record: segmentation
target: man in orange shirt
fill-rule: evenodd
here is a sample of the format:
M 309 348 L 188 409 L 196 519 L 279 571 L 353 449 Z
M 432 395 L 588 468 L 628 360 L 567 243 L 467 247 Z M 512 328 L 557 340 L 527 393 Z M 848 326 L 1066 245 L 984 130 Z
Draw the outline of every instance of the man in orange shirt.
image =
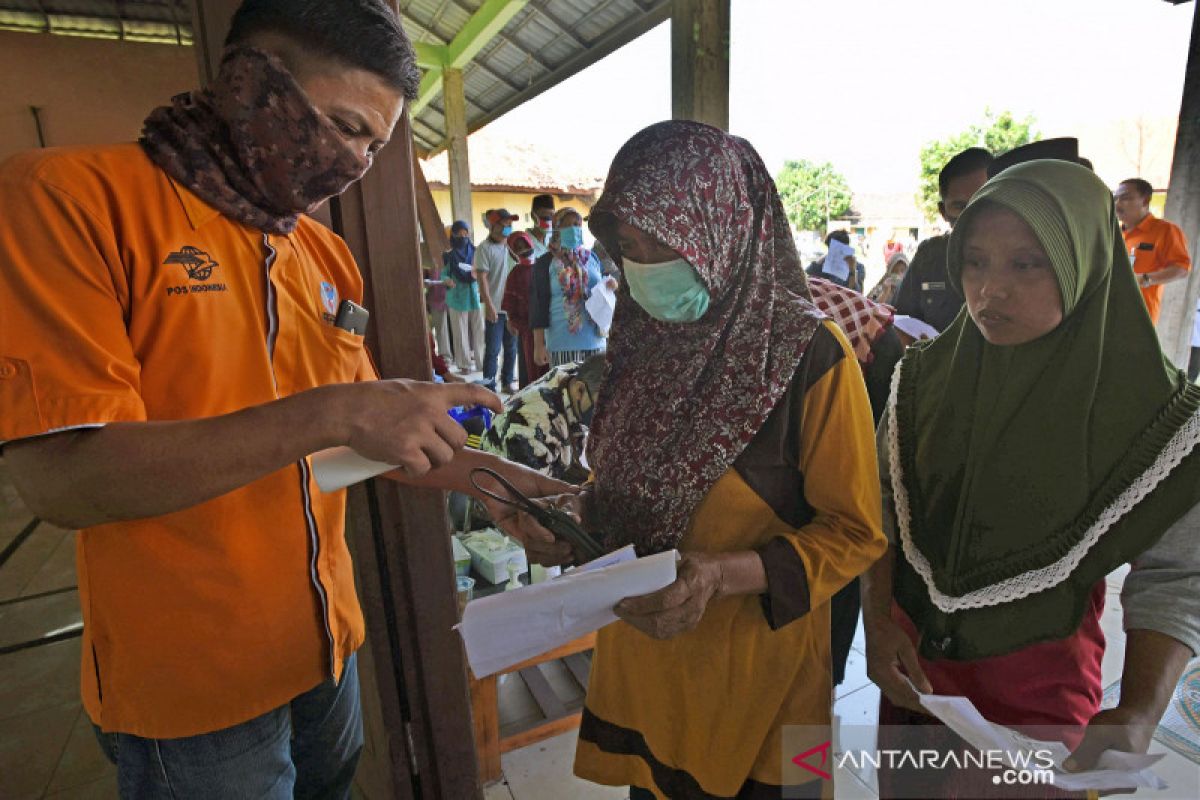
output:
M 1114 194 L 1115 210 L 1123 231 L 1126 247 L 1152 322 L 1157 322 L 1161 305 L 1162 285 L 1183 278 L 1187 274 L 1191 264 L 1185 238 L 1181 230 L 1171 222 L 1156 218 L 1148 208 L 1154 189 L 1148 181 L 1138 178 L 1122 181 Z
M 498 397 L 480 387 L 379 380 L 363 348 L 360 275 L 344 241 L 305 215 L 363 175 L 418 87 L 415 56 L 395 14 L 382 0 L 245 0 L 234 18 L 218 77 L 209 88 L 181 96 L 149 115 L 139 144 L 26 152 L 0 166 L 0 443 L 17 491 L 34 514 L 65 527 L 82 528 L 76 555 L 84 626 L 81 681 L 84 705 L 117 769 L 123 797 L 347 797 L 363 738 L 354 655 L 365 635 L 344 533 L 345 492 L 321 493 L 313 480 L 309 454 L 343 444 L 371 459 L 402 466 L 398 478 L 412 484 L 470 491 L 469 469 L 484 464 L 500 469 L 527 495 L 544 496 L 568 487 L 486 454 L 462 451 L 467 435 L 446 413 L 453 406 L 483 404 L 499 410 Z

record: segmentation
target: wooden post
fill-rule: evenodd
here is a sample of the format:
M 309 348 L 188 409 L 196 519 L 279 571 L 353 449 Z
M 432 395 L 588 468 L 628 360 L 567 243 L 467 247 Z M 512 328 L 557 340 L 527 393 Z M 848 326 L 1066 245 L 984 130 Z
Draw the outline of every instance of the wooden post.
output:
M 479 794 L 465 660 L 458 637 L 451 627 L 458 621 L 454 573 L 444 493 L 403 487 L 383 479 L 367 488 L 370 526 L 356 525 L 348 531 L 362 579 L 362 595 L 378 682 L 378 699 L 390 738 L 390 756 L 395 783 L 400 784 L 409 768 L 418 777 L 416 797 L 453 799 L 475 797 Z M 368 330 L 368 345 L 384 378 L 431 379 L 431 365 L 424 305 L 414 181 L 411 126 L 406 112 L 394 132 L 390 143 L 377 154 L 372 171 L 333 202 L 334 226 L 351 248 L 366 283 L 366 301 L 374 323 Z
M 196 0 L 193 5 L 192 15 L 193 25 L 193 36 L 201 85 L 207 85 L 217 74 L 224 46 L 224 41 L 228 33 L 233 14 L 241 4 L 241 0 Z
M 414 151 L 413 172 L 419 223 L 430 264 L 433 268 L 440 271 L 442 264 L 442 254 L 450 247 L 444 225 L 418 159 Z
M 1186 369 L 1188 364 L 1194 317 L 1200 292 L 1200 266 L 1196 263 L 1200 255 L 1200 1 L 1193 6 L 1193 22 L 1172 168 L 1164 217 L 1180 226 L 1188 243 L 1193 266 L 1186 280 L 1165 285 L 1158 329 L 1163 349 L 1176 365 Z
M 700 121 L 727 130 L 729 123 L 729 72 L 730 0 L 673 0 L 671 29 L 672 51 L 672 118 Z
M 470 225 L 473 237 L 477 234 L 478 222 L 473 215 L 467 137 L 468 139 L 463 75 L 460 69 L 446 68 L 443 73 L 443 95 L 448 145 L 447 152 L 452 214 L 455 220 L 464 220 Z

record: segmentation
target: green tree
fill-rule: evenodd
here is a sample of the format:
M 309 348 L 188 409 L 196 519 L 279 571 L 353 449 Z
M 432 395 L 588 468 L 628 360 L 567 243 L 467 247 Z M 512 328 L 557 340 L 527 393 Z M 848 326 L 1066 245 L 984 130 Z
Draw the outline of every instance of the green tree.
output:
M 1017 120 L 1010 111 L 994 112 L 985 108 L 984 119 L 958 134 L 947 138 L 926 143 L 920 150 L 920 184 L 917 202 L 927 219 L 934 222 L 938 216 L 937 206 L 939 201 L 938 174 L 944 165 L 957 153 L 970 147 L 984 147 L 994 155 L 999 155 L 1021 145 L 1038 140 L 1041 136 L 1034 130 L 1035 120 L 1031 115 Z
M 813 231 L 824 231 L 827 219 L 835 219 L 850 211 L 852 194 L 844 177 L 828 162 L 818 164 L 806 160 L 792 161 L 788 160 L 777 177 L 776 184 L 789 221 L 796 230 Z

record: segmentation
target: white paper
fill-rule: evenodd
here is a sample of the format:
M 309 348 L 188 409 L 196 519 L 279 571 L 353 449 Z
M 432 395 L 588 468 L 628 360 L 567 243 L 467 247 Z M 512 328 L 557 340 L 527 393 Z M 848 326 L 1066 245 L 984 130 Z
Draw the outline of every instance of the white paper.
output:
M 1163 754 L 1135 754 L 1108 750 L 1101 755 L 1096 769 L 1083 772 L 1068 772 L 1061 767 L 1071 751 L 1062 742 L 1034 740 L 1014 730 L 986 720 L 967 697 L 918 694 L 921 705 L 972 746 L 982 751 L 995 751 L 1007 753 L 1011 765 L 1026 769 L 1040 769 L 1041 760 L 1032 756 L 1035 751 L 1046 751 L 1054 763 L 1053 787 L 1064 791 L 1109 790 L 1145 788 L 1166 789 L 1168 785 L 1149 767 L 1163 758 Z
M 895 328 L 913 338 L 919 340 L 936 338 L 939 334 L 938 330 L 924 321 L 907 315 L 895 315 L 893 322 Z
M 673 550 L 647 557 L 596 568 L 587 565 L 553 580 L 475 600 L 467 604 L 461 623 L 455 627 L 463 637 L 469 663 L 475 676 L 482 678 L 560 646 L 617 620 L 613 608 L 622 598 L 652 593 L 672 583 L 676 577 L 677 552 Z
M 397 468 L 397 466 L 371 460 L 360 455 L 349 447 L 337 447 L 314 453 L 310 458 L 313 475 L 322 492 L 332 492 L 374 477 Z
M 605 278 L 591 292 L 585 303 L 585 307 L 592 319 L 604 335 L 608 333 L 612 320 L 616 302 L 616 296 L 613 290 L 609 287 L 607 278 Z
M 854 256 L 853 248 L 833 238 L 828 245 L 828 251 L 822 268 L 822 272 L 833 276 L 843 281 L 847 281 L 850 276 L 850 268 L 845 258 Z

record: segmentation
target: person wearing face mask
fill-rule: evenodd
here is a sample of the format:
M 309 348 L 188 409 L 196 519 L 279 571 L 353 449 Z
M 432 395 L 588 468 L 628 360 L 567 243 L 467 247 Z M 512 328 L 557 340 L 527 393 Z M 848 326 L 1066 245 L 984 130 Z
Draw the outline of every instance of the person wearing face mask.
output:
M 454 341 L 455 364 L 460 372 L 470 372 L 472 367 L 472 355 L 475 360 L 475 366 L 481 369 L 484 362 L 484 326 L 479 286 L 476 280 L 473 266 L 476 249 L 470 238 L 469 227 L 465 221 L 460 220 L 453 223 L 450 236 L 451 247 L 443 256 L 442 282 L 447 289 L 446 298 Z
M 553 220 L 555 209 L 554 195 L 549 194 L 539 194 L 534 197 L 531 203 L 531 219 L 533 224 L 526 231 L 531 237 L 533 241 L 533 256 L 535 260 L 548 251 L 548 245 L 553 229 Z
M 880 725 L 904 725 L 906 749 L 959 749 L 964 744 L 925 713 L 915 692 L 966 696 L 986 719 L 1072 748 L 1067 769 L 1092 769 L 1105 749 L 1144 754 L 1187 662 L 1200 650 L 1200 453 L 1200 391 L 1162 353 L 1129 263 L 1108 189 L 1083 166 L 1056 160 L 1037 160 L 1009 167 L 988 181 L 961 214 L 948 242 L 948 277 L 965 298 L 965 310 L 939 338 L 910 347 L 899 367 L 878 439 L 889 551 L 864 577 L 863 609 L 869 675 L 882 690 Z M 991 771 L 881 771 L 881 796 L 995 797 Z M 1100 624 L 1109 572 L 1131 562 L 1120 597 L 1126 636 L 1120 699 L 1115 708 L 1101 710 L 1105 636 Z
M 581 361 L 605 349 L 605 338 L 593 320 L 585 305 L 592 290 L 605 280 L 599 260 L 584 245 L 581 215 L 572 207 L 564 207 L 555 214 L 548 252 L 535 262 L 531 286 L 530 323 L 534 337 L 534 364 L 541 366 L 559 366 Z
M 507 281 L 513 262 L 508 248 L 507 237 L 513 233 L 512 223 L 519 218 L 504 209 L 493 209 L 484 214 L 488 228 L 488 236 L 476 249 L 474 267 L 484 309 L 484 327 L 485 349 L 482 367 L 482 384 L 493 390 L 497 389 L 497 373 L 500 379 L 499 387 L 508 392 L 515 390 L 514 375 L 517 358 L 517 339 L 508 329 L 507 316 L 501 308 Z
M 307 457 L 328 447 L 349 446 L 365 457 L 402 467 L 390 477 L 415 484 L 476 493 L 467 477 L 474 465 L 498 468 L 528 496 L 571 488 L 478 451 L 463 451 L 467 433 L 446 414 L 450 407 L 481 404 L 500 411 L 499 398 L 481 387 L 378 379 L 358 332 L 338 317 L 346 302 L 363 303 L 363 281 L 345 241 L 306 215 L 361 177 L 385 143 L 420 81 L 415 54 L 392 6 L 382 0 L 245 0 L 234 15 L 218 73 L 207 88 L 181 95 L 149 114 L 139 143 L 32 151 L 0 164 L 0 432 L 6 472 L 30 513 L 65 528 L 79 529 L 77 566 L 83 619 L 81 686 L 82 701 L 126 797 L 348 797 L 363 739 L 356 656 L 365 630 L 344 533 L 345 492 L 318 492 Z
M 598 783 L 630 786 L 630 798 L 821 796 L 821 779 L 782 758 L 785 725 L 811 726 L 789 743 L 799 752 L 827 741 L 831 709 L 830 598 L 884 551 L 870 408 L 860 368 L 845 335 L 814 306 L 780 199 L 762 160 L 748 143 L 702 123 L 671 120 L 636 133 L 617 153 L 589 224 L 623 271 L 607 355 L 609 365 L 594 412 L 586 456 L 595 478 L 573 506 L 609 548 L 632 544 L 643 555 L 677 549 L 682 555 L 676 582 L 653 594 L 623 599 L 614 609 L 622 620 L 599 631 L 576 753 L 575 774 Z M 569 547 L 529 538 L 528 551 L 533 559 L 552 564 L 570 556 Z
M 535 252 L 533 236 L 526 232 L 515 232 L 508 237 L 509 250 L 516 263 L 512 269 L 506 286 L 502 309 L 507 316 L 509 332 L 517 337 L 519 348 L 518 367 L 520 389 L 544 375 L 547 368 L 534 362 L 534 337 L 530 325 L 530 288 Z

